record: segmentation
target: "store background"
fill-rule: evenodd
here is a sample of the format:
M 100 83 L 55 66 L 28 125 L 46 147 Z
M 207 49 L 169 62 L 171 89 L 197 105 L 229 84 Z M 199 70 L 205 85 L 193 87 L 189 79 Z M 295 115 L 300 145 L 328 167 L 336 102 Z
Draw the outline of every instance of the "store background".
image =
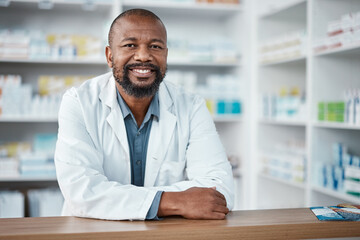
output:
M 131 8 L 145 8 L 157 13 L 167 26 L 169 51 L 167 80 L 174 82 L 205 98 L 234 169 L 236 192 L 236 209 L 286 208 L 330 205 L 347 202 L 360 205 L 360 1 L 356 0 L 201 0 L 154 0 L 150 1 L 130 0 L 42 0 L 1 0 L 0 5 L 0 217 L 43 216 L 59 215 L 63 199 L 57 188 L 53 158 L 57 129 L 57 111 L 64 89 L 80 84 L 87 78 L 109 71 L 103 54 L 110 22 L 121 12 Z

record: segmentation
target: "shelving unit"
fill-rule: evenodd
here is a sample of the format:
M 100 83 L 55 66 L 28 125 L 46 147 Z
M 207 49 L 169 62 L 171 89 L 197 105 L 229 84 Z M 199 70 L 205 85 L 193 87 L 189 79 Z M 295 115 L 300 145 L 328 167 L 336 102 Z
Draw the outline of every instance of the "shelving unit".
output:
M 270 93 L 274 96 L 278 94 L 282 88 L 298 88 L 301 95 L 306 91 L 307 53 L 303 56 L 290 57 L 285 59 L 270 61 L 265 63 L 261 62 L 260 58 L 255 62 L 257 71 L 257 82 L 258 88 L 256 93 L 258 101 L 257 107 L 258 111 L 256 150 L 258 152 L 268 151 L 275 148 L 278 145 L 286 144 L 291 141 L 306 142 L 306 137 L 307 119 L 303 115 L 302 118 L 289 116 L 285 118 L 279 116 L 265 117 L 260 113 L 265 106 L 263 98 L 264 94 Z M 258 13 L 257 26 L 257 44 L 258 48 L 267 41 L 280 37 L 295 31 L 307 29 L 307 13 L 308 1 L 288 1 L 275 6 L 269 6 L 268 9 L 260 9 Z M 262 165 L 260 161 L 262 154 L 256 154 L 254 167 L 257 179 L 254 179 L 256 183 L 255 202 L 252 207 L 257 208 L 300 207 L 304 205 L 306 188 L 304 183 L 297 183 L 290 181 L 286 181 L 263 173 L 261 169 Z M 258 0 L 258 4 L 266 5 L 265 1 Z M 270 111 L 277 115 L 278 110 Z
M 310 188 L 307 205 L 332 204 L 336 204 L 341 202 L 360 203 L 360 198 L 346 194 L 323 188 L 317 184 L 317 180 L 316 165 L 322 162 L 330 162 L 335 157 L 331 154 L 332 148 L 332 144 L 339 142 L 347 146 L 352 155 L 359 155 L 360 153 L 356 144 L 360 139 L 359 126 L 344 123 L 328 122 L 317 122 L 317 104 L 321 101 L 344 101 L 344 92 L 349 88 L 359 88 L 360 84 L 359 77 L 360 71 L 358 67 L 360 63 L 359 59 L 360 53 L 358 44 L 350 44 L 349 46 L 332 49 L 317 53 L 313 52 L 310 60 L 312 72 L 309 76 L 312 86 L 310 90 L 311 99 L 311 125 L 309 141 L 311 165 L 314 168 L 309 173 L 309 182 Z M 326 35 L 327 27 L 328 22 L 340 19 L 345 14 L 360 11 L 360 2 L 351 0 L 340 1 L 323 0 L 319 1 L 311 1 L 312 9 L 308 14 L 322 16 L 313 18 L 311 29 L 311 41 L 315 42 Z M 326 91 L 320 91 L 326 83 L 327 86 Z
M 69 1 L 55 0 L 50 2 L 54 3 L 51 9 L 40 9 L 37 0 L 11 0 L 9 7 L 0 7 L 0 21 L 3 23 L 1 28 L 15 29 L 17 30 L 45 32 L 47 34 L 65 34 L 93 36 L 100 39 L 104 38 L 107 26 L 118 12 L 114 7 L 117 7 L 115 1 L 107 1 L 95 2 L 92 6 L 82 3 L 85 1 Z M 66 59 L 38 58 L 34 59 L 28 58 L 0 58 L 0 74 L 11 74 L 21 75 L 23 84 L 31 85 L 35 92 L 38 90 L 38 77 L 44 75 L 58 75 L 62 76 L 77 75 L 99 75 L 109 71 L 105 57 L 101 59 L 96 58 L 86 59 Z M 35 134 L 57 134 L 58 125 L 56 116 L 0 116 L 0 143 L 19 142 L 33 142 Z M 28 190 L 58 187 L 56 177 L 44 175 L 9 177 L 0 177 L 0 189 L 18 190 L 26 194 Z M 25 211 L 27 217 L 29 213 L 29 202 L 25 202 Z M 24 199 L 28 201 L 28 196 Z
M 318 114 L 317 110 L 319 101 L 331 102 L 344 101 L 344 93 L 347 88 L 360 88 L 359 73 L 359 44 L 354 43 L 344 47 L 330 49 L 319 52 L 314 52 L 313 47 L 315 42 L 326 35 L 328 21 L 339 19 L 346 13 L 360 11 L 360 2 L 351 0 L 340 1 L 328 0 L 308 0 L 306 1 L 289 1 L 289 3 L 259 15 L 258 23 L 259 39 L 263 40 L 267 38 L 282 34 L 286 31 L 293 31 L 297 26 L 306 29 L 307 35 L 306 53 L 304 57 L 264 64 L 258 64 L 257 71 L 257 80 L 261 92 L 271 90 L 274 85 L 279 86 L 278 82 L 286 86 L 297 84 L 306 92 L 306 106 L 307 114 L 303 121 L 281 121 L 262 119 L 258 121 L 258 128 L 257 143 L 260 151 L 263 146 L 269 148 L 284 135 L 305 141 L 307 162 L 306 171 L 306 181 L 301 189 L 293 192 L 294 199 L 287 206 L 294 204 L 298 207 L 332 205 L 344 202 L 359 204 L 360 198 L 316 185 L 318 173 L 317 165 L 322 162 L 331 162 L 333 158 L 332 143 L 344 143 L 354 156 L 359 154 L 356 144 L 360 139 L 359 126 L 351 124 L 321 121 L 317 120 Z M 257 205 L 253 208 L 269 208 L 286 205 L 289 188 L 289 183 L 260 173 L 257 188 Z M 264 198 L 274 204 L 263 203 Z M 270 137 L 271 141 L 264 141 Z

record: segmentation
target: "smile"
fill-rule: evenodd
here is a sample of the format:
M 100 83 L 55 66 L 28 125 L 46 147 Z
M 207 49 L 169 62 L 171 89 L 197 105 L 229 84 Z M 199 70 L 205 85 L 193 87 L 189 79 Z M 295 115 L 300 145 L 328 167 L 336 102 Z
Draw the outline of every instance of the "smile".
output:
M 133 69 L 132 71 L 143 74 L 151 72 L 151 70 L 149 69 Z
M 134 76 L 142 78 L 151 77 L 154 72 L 155 71 L 149 68 L 132 68 L 134 69 L 130 69 L 130 70 Z

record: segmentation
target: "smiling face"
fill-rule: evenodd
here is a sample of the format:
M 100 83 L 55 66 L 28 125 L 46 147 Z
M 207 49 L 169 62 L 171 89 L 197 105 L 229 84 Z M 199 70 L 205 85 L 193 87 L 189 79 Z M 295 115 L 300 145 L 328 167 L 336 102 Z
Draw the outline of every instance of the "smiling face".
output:
M 106 49 L 107 60 L 109 67 L 113 69 L 113 74 L 116 81 L 122 88 L 126 94 L 138 98 L 149 97 L 154 95 L 158 89 L 160 84 L 166 73 L 167 49 L 166 40 L 166 31 L 162 23 L 156 19 L 146 16 L 130 15 L 119 19 L 114 26 L 113 38 L 110 41 L 110 45 Z

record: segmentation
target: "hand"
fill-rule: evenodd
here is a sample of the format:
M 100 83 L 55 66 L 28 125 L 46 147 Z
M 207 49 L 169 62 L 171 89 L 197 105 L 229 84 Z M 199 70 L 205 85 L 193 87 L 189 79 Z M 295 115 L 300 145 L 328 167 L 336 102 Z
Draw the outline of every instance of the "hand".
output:
M 191 219 L 224 219 L 229 210 L 226 206 L 226 199 L 221 193 L 217 191 L 215 187 L 211 188 L 202 188 L 194 187 L 185 191 L 179 192 L 164 192 L 161 199 L 158 212 L 158 216 L 180 215 L 186 218 Z

